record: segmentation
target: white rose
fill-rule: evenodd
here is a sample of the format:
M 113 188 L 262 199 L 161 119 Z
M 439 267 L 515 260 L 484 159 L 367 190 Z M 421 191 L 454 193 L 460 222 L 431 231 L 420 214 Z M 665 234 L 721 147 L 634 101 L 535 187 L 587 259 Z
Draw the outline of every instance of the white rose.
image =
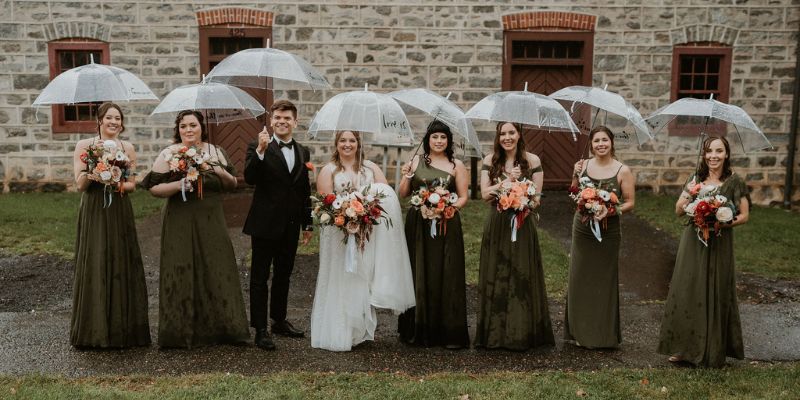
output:
M 327 224 L 330 220 L 331 218 L 329 214 L 325 213 L 323 213 L 319 218 L 320 223 L 325 224 Z
M 441 199 L 441 197 L 440 195 L 436 193 L 431 193 L 428 198 L 428 202 L 434 205 L 438 204 Z
M 604 190 L 600 190 L 599 192 L 598 190 L 598 196 L 604 201 L 609 201 L 610 199 L 610 194 L 608 191 Z
M 591 211 L 594 213 L 599 212 L 601 209 L 601 204 L 599 203 L 593 203 L 592 206 Z
M 716 190 L 718 188 L 714 185 L 703 185 L 699 191 L 698 196 L 699 197 L 703 197 L 708 195 Z
M 456 203 L 457 202 L 459 197 L 458 197 L 457 193 L 451 193 L 449 197 L 449 203 L 452 204 Z
M 594 187 L 594 185 L 591 180 L 591 178 L 585 176 L 580 178 L 579 184 L 584 187 Z
M 733 212 L 731 208 L 727 207 L 719 207 L 716 213 L 716 219 L 721 222 L 727 223 L 732 221 L 733 219 Z
M 351 207 L 348 207 L 345 211 L 346 216 L 350 218 L 355 218 L 357 215 L 356 211 Z
M 202 159 L 205 161 L 207 161 L 211 159 L 211 155 L 208 153 L 202 152 Z
M 684 212 L 685 210 L 686 214 L 693 217 L 695 214 L 695 209 L 697 205 L 699 200 L 695 200 L 684 207 Z
M 422 201 L 420 197 L 416 195 L 410 199 L 410 203 L 414 206 L 418 206 L 420 205 Z
M 196 149 L 192 147 L 191 147 L 186 151 L 186 155 L 189 157 L 194 157 L 197 153 Z
M 99 177 L 100 177 L 102 181 L 109 181 L 112 177 L 112 175 L 110 171 L 102 171 L 101 173 L 100 171 Z
M 103 147 L 106 149 L 111 150 L 116 149 L 117 145 L 115 141 L 111 140 L 105 140 L 103 143 Z
M 368 194 L 364 199 L 366 203 L 372 203 L 375 199 L 374 195 L 370 194 Z

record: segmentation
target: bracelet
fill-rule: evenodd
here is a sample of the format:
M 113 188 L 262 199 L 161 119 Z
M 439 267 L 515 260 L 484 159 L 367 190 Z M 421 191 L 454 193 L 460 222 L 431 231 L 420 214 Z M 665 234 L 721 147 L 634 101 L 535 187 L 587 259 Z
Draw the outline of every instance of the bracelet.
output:
M 408 175 L 404 175 L 402 176 L 408 179 L 412 179 L 415 175 L 416 174 L 412 174 Z

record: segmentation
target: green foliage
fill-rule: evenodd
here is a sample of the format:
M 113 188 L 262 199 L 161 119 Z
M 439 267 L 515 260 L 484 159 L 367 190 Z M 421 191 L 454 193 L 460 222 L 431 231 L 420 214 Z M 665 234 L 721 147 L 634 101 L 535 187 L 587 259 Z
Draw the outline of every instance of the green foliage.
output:
M 76 222 L 80 203 L 81 193 L 67 192 L 64 193 L 17 193 L 0 195 L 0 249 L 18 254 L 47 253 L 59 255 L 65 258 L 72 258 L 76 232 Z M 145 190 L 138 190 L 130 195 L 136 218 L 142 218 L 157 212 L 163 204 L 163 199 L 154 198 Z
M 739 270 L 771 278 L 800 279 L 800 271 L 797 267 L 797 260 L 800 260 L 800 248 L 797 244 L 800 237 L 796 228 L 800 225 L 800 213 L 780 209 L 755 206 L 751 208 L 748 223 L 734 228 L 736 265 Z M 637 193 L 635 214 L 657 227 L 664 230 L 677 240 L 685 228 L 685 219 L 677 217 L 674 212 L 676 198 L 643 192 Z
M 169 400 L 194 398 L 215 399 L 304 399 L 308 398 L 331 399 L 559 399 L 569 398 L 620 399 L 654 398 L 659 399 L 691 399 L 704 398 L 727 399 L 783 399 L 798 398 L 800 363 L 787 363 L 776 365 L 733 367 L 716 370 L 672 368 L 664 369 L 610 369 L 574 372 L 550 371 L 513 373 L 507 372 L 482 374 L 442 373 L 420 376 L 380 373 L 279 373 L 255 377 L 228 374 L 194 375 L 171 377 L 125 376 L 70 379 L 46 376 L 0 377 L 0 397 L 34 399 L 67 398 L 108 398 Z

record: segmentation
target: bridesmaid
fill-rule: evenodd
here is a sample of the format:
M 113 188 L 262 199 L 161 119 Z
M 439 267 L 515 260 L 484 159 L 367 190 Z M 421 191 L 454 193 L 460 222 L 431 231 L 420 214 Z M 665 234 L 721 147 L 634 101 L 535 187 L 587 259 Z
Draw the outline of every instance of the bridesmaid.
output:
M 685 228 L 680 241 L 660 332 L 659 353 L 669 355 L 669 362 L 685 361 L 698 366 L 711 367 L 720 367 L 725 364 L 726 356 L 743 359 L 744 353 L 740 319 L 736 294 L 733 237 L 733 227 L 748 222 L 750 201 L 747 187 L 744 180 L 730 169 L 730 147 L 727 139 L 711 137 L 703 142 L 703 160 L 696 174 L 689 178 L 686 188 L 676 202 L 675 211 L 678 216 L 685 216 L 684 207 L 693 200 L 689 190 L 695 183 L 717 186 L 722 194 L 735 206 L 738 213 L 732 223 L 721 228 L 720 236 L 712 234 L 706 247 L 699 239 L 693 223 Z
M 571 186 L 577 187 L 579 179 L 585 177 L 590 179 L 596 187 L 615 193 L 621 202 L 614 211 L 607 214 L 602 233 L 602 242 L 598 241 L 587 224 L 581 222 L 581 215 L 576 212 L 573 220 L 569 280 L 565 313 L 565 340 L 574 341 L 576 345 L 589 348 L 617 348 L 621 342 L 618 283 L 618 263 L 621 235 L 619 215 L 633 210 L 635 198 L 634 178 L 629 168 L 615 159 L 614 136 L 609 127 L 599 126 L 590 131 L 589 138 L 593 158 L 577 161 Z
M 243 344 L 249 339 L 249 331 L 233 246 L 228 234 L 222 206 L 222 191 L 235 189 L 237 183 L 234 170 L 222 149 L 207 142 L 206 129 L 201 112 L 187 110 L 179 113 L 175 122 L 173 144 L 160 154 L 142 183 L 155 196 L 169 199 L 163 211 L 161 239 L 159 292 L 159 346 L 163 348 L 172 347 L 191 347 L 224 343 Z M 198 197 L 199 190 L 190 191 L 191 183 L 185 183 L 186 201 L 182 199 L 181 188 L 184 181 L 180 175 L 172 174 L 166 158 L 171 150 L 176 150 L 182 146 L 193 146 L 211 158 L 207 161 L 212 166 L 200 173 L 202 178 L 202 198 Z
M 78 347 L 117 348 L 135 346 L 145 346 L 151 343 L 148 319 L 148 302 L 142 260 L 135 227 L 133 211 L 129 197 L 124 194 L 135 191 L 135 180 L 132 173 L 111 195 L 111 204 L 104 208 L 107 194 L 103 184 L 93 181 L 87 165 L 81 158 L 89 145 L 102 146 L 104 141 L 111 141 L 127 155 L 133 165 L 136 160 L 135 150 L 129 142 L 121 140 L 119 136 L 124 130 L 124 116 L 120 107 L 113 103 L 104 103 L 97 110 L 98 136 L 81 140 L 77 143 L 74 153 L 74 170 L 77 190 L 82 191 L 77 227 L 75 258 L 75 276 L 70 338 L 71 345 Z
M 430 220 L 423 219 L 419 210 L 410 207 L 406 218 L 405 231 L 414 278 L 416 307 L 408 310 L 399 317 L 398 328 L 401 340 L 407 343 L 428 346 L 444 346 L 450 349 L 469 348 L 469 339 L 467 327 L 464 247 L 461 220 L 458 212 L 446 222 L 446 232 L 440 230 L 436 237 L 431 237 Z M 453 136 L 449 127 L 440 121 L 434 120 L 428 127 L 422 143 L 424 151 L 422 158 L 416 157 L 402 169 L 403 175 L 399 189 L 399 196 L 406 197 L 423 186 L 429 186 L 436 180 L 447 181 L 447 190 L 458 195 L 458 199 L 454 206 L 460 210 L 468 201 L 468 175 L 464 164 L 453 157 Z
M 546 294 L 535 216 L 529 215 L 519 231 L 515 242 L 511 242 L 511 214 L 507 212 L 500 213 L 496 211 L 493 193 L 504 182 L 526 178 L 535 182 L 537 190 L 541 190 L 543 181 L 541 162 L 538 156 L 526 152 L 520 125 L 501 121 L 497 126 L 493 153 L 483 159 L 481 175 L 481 191 L 483 199 L 491 203 L 491 212 L 484 228 L 480 258 L 478 323 L 475 342 L 475 347 L 500 348 L 522 351 L 542 345 L 553 345 L 554 341 Z M 533 200 L 538 207 L 539 200 L 538 196 Z

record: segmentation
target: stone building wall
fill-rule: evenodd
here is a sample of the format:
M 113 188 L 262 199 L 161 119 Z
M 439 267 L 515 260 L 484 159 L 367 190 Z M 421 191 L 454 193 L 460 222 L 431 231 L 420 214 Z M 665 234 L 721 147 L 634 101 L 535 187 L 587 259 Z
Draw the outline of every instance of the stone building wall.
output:
M 325 100 L 342 91 L 363 89 L 365 83 L 379 92 L 420 86 L 446 94 L 466 109 L 486 95 L 501 89 L 503 16 L 530 11 L 567 11 L 597 16 L 594 45 L 593 84 L 607 84 L 630 100 L 646 115 L 669 101 L 673 45 L 694 41 L 718 41 L 733 47 L 730 102 L 741 105 L 767 134 L 777 149 L 744 155 L 737 153 L 733 163 L 754 188 L 754 200 L 763 204 L 781 200 L 784 179 L 800 8 L 797 0 L 706 1 L 702 0 L 602 1 L 421 1 L 413 6 L 378 0 L 366 6 L 354 1 L 260 1 L 237 4 L 205 1 L 85 1 L 0 1 L 0 180 L 4 191 L 63 189 L 70 186 L 72 145 L 83 135 L 51 133 L 49 108 L 34 110 L 29 106 L 49 80 L 47 41 L 69 37 L 87 37 L 110 42 L 111 63 L 139 75 L 161 97 L 180 85 L 199 81 L 198 11 L 224 7 L 249 8 L 273 12 L 273 46 L 302 56 L 325 74 L 335 89 L 327 92 L 298 91 L 276 93 L 276 98 L 290 98 L 301 105 L 301 129 Z M 659 190 L 674 190 L 692 169 L 696 160 L 696 141 L 671 137 L 640 150 L 624 148 L 618 156 L 633 167 L 639 184 Z M 146 170 L 159 150 L 168 143 L 172 131 L 168 123 L 147 117 L 156 104 L 122 104 L 128 118 L 126 137 L 136 144 L 142 172 Z M 325 162 L 330 150 L 326 143 L 313 143 L 315 160 Z M 420 130 L 424 120 L 418 117 L 411 122 Z M 380 150 L 373 150 L 370 156 L 379 157 Z M 800 180 L 795 164 L 796 185 Z

